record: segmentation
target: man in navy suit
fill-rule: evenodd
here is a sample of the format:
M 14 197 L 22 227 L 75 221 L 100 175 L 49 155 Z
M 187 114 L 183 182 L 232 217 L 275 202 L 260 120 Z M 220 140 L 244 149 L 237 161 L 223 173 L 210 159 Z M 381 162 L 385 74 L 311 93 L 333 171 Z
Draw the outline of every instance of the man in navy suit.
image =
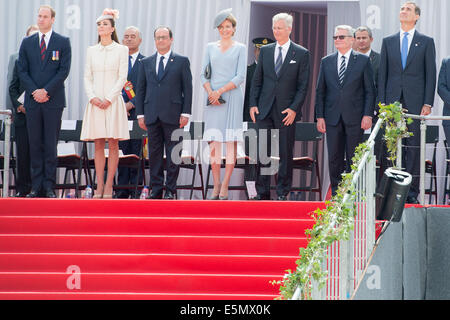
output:
M 261 158 L 270 156 L 271 140 L 268 136 L 263 134 L 264 130 L 272 131 L 274 129 L 278 130 L 279 136 L 278 140 L 280 160 L 278 168 L 277 191 L 277 200 L 287 200 L 287 196 L 291 189 L 293 168 L 292 166 L 295 137 L 296 120 L 301 119 L 301 109 L 306 97 L 309 83 L 310 59 L 310 52 L 303 47 L 294 43 L 290 39 L 290 34 L 292 30 L 293 17 L 285 12 L 273 16 L 273 32 L 276 42 L 262 47 L 252 82 L 250 96 L 250 116 L 253 122 L 257 122 L 258 134 L 258 140 L 267 146 L 268 154 L 264 155 L 260 149 L 258 153 L 259 161 L 259 170 L 256 184 L 257 194 L 256 200 L 270 200 L 270 170 Z
M 444 103 L 443 112 L 443 116 L 450 116 L 450 56 L 443 59 L 440 70 L 438 80 L 438 86 L 437 90 L 439 95 Z M 443 120 L 442 123 L 447 143 L 450 145 L 450 120 Z
M 169 27 L 161 26 L 155 30 L 154 35 L 157 52 L 151 56 L 141 60 L 136 97 L 136 108 L 138 121 L 141 128 L 148 131 L 148 144 L 150 168 L 151 192 L 150 199 L 162 199 L 164 184 L 164 148 L 166 153 L 166 168 L 167 172 L 164 199 L 172 199 L 176 198 L 176 184 L 179 170 L 179 166 L 175 164 L 172 158 L 172 150 L 181 140 L 172 141 L 171 135 L 176 129 L 185 127 L 188 123 L 192 105 L 192 78 L 189 59 L 173 52 L 171 48 L 173 40 L 172 32 Z
M 53 31 L 52 26 L 55 20 L 55 11 L 49 5 L 44 5 L 39 8 L 37 23 L 39 32 L 24 39 L 20 47 L 18 64 L 20 80 L 25 89 L 25 97 L 24 106 L 26 110 L 26 117 L 30 148 L 32 189 L 26 197 L 35 198 L 42 194 L 49 198 L 55 198 L 54 188 L 56 181 L 57 149 L 57 143 L 60 129 L 63 110 L 66 105 L 64 81 L 69 74 L 71 62 L 71 47 L 69 38 L 63 36 Z
M 18 71 L 18 52 L 12 55 L 11 54 L 8 70 L 8 81 L 9 89 L 7 93 L 7 108 L 12 110 L 13 115 L 14 133 L 16 145 L 16 164 L 17 168 L 16 179 L 16 197 L 25 197 L 30 192 L 31 188 L 30 158 L 28 133 L 26 123 L 26 111 L 21 100 L 21 97 L 24 91 L 23 85 L 21 84 Z M 26 36 L 36 33 L 39 29 L 37 25 L 32 25 L 27 29 Z
M 350 26 L 343 25 L 335 27 L 334 42 L 337 52 L 323 58 L 321 62 L 316 90 L 315 112 L 317 120 L 317 128 L 319 132 L 326 133 L 328 153 L 330 180 L 332 192 L 334 196 L 341 179 L 341 174 L 345 171 L 350 171 L 350 163 L 354 155 L 355 148 L 363 139 L 363 131 L 371 128 L 374 111 L 375 89 L 370 59 L 366 56 L 353 51 L 352 47 L 354 42 L 353 31 Z
M 146 57 L 139 52 L 139 48 L 142 42 L 142 38 L 139 29 L 133 26 L 131 26 L 126 28 L 123 38 L 123 44 L 129 48 L 129 68 L 127 80 L 132 83 L 133 89 L 129 90 L 126 85 L 122 92 L 122 95 L 125 102 L 129 121 L 136 120 L 136 98 L 132 96 L 135 94 L 141 60 Z M 136 183 L 138 174 L 137 169 L 124 167 L 118 167 L 118 181 L 119 185 L 132 185 Z M 129 140 L 119 141 L 119 147 L 122 151 L 124 155 L 133 154 L 139 155 L 142 145 L 142 141 L 139 139 L 131 139 Z M 126 189 L 122 190 L 119 190 L 116 195 L 117 198 L 127 198 L 130 196 L 130 192 Z M 131 193 L 131 198 L 137 198 L 138 195 Z
M 434 40 L 418 32 L 414 27 L 420 17 L 420 8 L 413 2 L 407 2 L 401 6 L 399 18 L 401 25 L 401 31 L 383 39 L 381 53 L 378 87 L 378 101 L 384 104 L 390 104 L 399 101 L 410 114 L 430 115 L 434 100 L 436 81 L 436 54 Z M 418 203 L 417 198 L 419 191 L 420 163 L 420 121 L 415 120 L 407 129 L 415 135 L 404 140 L 405 150 L 403 154 L 406 171 L 413 175 L 413 179 L 407 199 L 407 203 Z

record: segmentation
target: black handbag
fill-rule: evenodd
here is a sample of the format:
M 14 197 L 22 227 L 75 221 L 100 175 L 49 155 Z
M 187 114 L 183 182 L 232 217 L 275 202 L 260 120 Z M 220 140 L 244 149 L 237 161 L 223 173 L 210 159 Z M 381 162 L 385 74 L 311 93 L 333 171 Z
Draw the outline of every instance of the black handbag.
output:
M 205 68 L 204 75 L 205 79 L 211 79 L 211 65 L 209 62 L 208 64 Z M 223 104 L 227 102 L 221 97 L 220 96 L 218 100 L 220 104 Z M 211 105 L 211 104 L 208 98 L 207 101 L 207 106 Z
M 208 64 L 205 68 L 204 75 L 205 79 L 209 79 L 207 80 L 211 79 L 211 65 L 209 62 Z

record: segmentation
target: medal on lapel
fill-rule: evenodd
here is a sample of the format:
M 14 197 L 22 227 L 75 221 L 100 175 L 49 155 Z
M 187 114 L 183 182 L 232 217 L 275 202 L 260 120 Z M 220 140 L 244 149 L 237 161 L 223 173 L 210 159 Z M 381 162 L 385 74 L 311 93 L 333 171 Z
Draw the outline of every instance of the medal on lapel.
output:
M 127 81 L 124 86 L 124 91 L 125 91 L 127 95 L 130 100 L 134 98 L 135 96 L 135 92 L 134 92 L 132 83 L 129 81 Z
M 53 51 L 52 54 L 52 60 L 55 61 L 59 61 L 59 51 Z

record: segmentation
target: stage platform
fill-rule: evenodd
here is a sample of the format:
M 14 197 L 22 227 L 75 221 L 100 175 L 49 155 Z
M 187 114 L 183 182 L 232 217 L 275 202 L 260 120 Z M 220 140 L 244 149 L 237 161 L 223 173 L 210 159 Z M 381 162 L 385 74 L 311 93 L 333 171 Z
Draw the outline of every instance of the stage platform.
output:
M 311 227 L 314 223 L 310 215 L 315 209 L 326 207 L 323 202 L 231 201 L 132 200 L 62 199 L 9 199 L 0 199 L 0 299 L 164 299 L 203 300 L 207 299 L 238 300 L 271 300 L 278 296 L 278 287 L 271 284 L 272 280 L 280 280 L 287 269 L 294 269 L 300 247 L 306 246 L 305 230 Z

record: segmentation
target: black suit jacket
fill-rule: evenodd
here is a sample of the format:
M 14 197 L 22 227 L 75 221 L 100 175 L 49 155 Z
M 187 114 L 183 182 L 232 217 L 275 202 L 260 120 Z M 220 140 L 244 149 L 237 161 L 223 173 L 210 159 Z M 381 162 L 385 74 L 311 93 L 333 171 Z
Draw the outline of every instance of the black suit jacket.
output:
M 274 53 L 276 46 L 276 42 L 262 47 L 260 53 L 256 69 L 253 78 L 250 95 L 250 107 L 257 106 L 259 111 L 258 120 L 262 120 L 268 116 L 275 100 L 277 110 L 280 112 L 287 108 L 291 109 L 297 113 L 297 119 L 301 119 L 301 108 L 305 100 L 309 83 L 310 63 L 310 54 L 308 50 L 301 46 L 291 42 L 278 77 L 275 72 L 275 64 Z
M 255 62 L 252 64 L 247 66 L 246 82 L 245 95 L 244 101 L 243 116 L 243 121 L 247 121 L 247 122 L 251 121 L 250 114 L 249 115 L 250 105 L 249 103 L 250 99 L 250 93 L 252 80 L 256 69 L 257 63 Z
M 191 114 L 192 100 L 192 77 L 190 69 L 190 63 L 188 58 L 177 54 L 172 51 L 166 66 L 164 74 L 160 82 L 157 78 L 156 69 L 156 63 L 157 53 L 142 60 L 140 66 L 136 97 L 136 107 L 137 115 L 144 115 L 146 125 L 154 124 L 158 119 L 169 124 L 179 124 L 180 116 L 182 113 Z
M 370 58 L 373 73 L 375 85 L 376 88 L 378 88 L 378 78 L 380 62 L 380 55 L 379 53 L 374 51 L 375 50 L 371 50 L 371 52 L 369 56 L 369 60 Z
M 23 39 L 19 52 L 19 74 L 21 82 L 24 86 L 26 90 L 24 108 L 34 108 L 39 105 L 50 108 L 62 108 L 66 106 L 65 89 L 64 82 L 70 72 L 71 60 L 71 47 L 69 38 L 63 36 L 53 31 L 50 38 L 44 61 L 41 61 L 40 51 L 39 32 Z M 45 88 L 50 98 L 48 102 L 40 104 L 33 99 L 32 94 L 35 90 Z M 57 54 L 58 59 L 53 60 L 53 53 Z
M 138 77 L 141 60 L 145 58 L 146 57 L 139 53 L 133 66 L 130 73 L 128 75 L 126 79 L 132 83 L 135 92 L 136 94 L 136 88 L 138 80 Z M 125 104 L 126 103 L 131 101 L 135 106 L 136 104 L 136 97 L 130 100 L 128 96 L 125 91 L 126 90 L 122 90 L 122 96 L 124 100 Z M 136 120 L 136 108 L 134 108 L 130 110 L 130 116 L 127 118 L 130 120 Z
M 436 83 L 436 55 L 435 46 L 433 38 L 423 35 L 416 30 L 413 37 L 408 54 L 405 70 L 403 69 L 401 61 L 400 36 L 399 32 L 383 39 L 380 57 L 380 64 L 378 86 L 378 97 L 377 101 L 384 104 L 388 104 L 399 101 L 402 96 L 410 113 L 419 115 L 424 104 L 433 105 Z
M 437 91 L 444 103 L 443 112 L 443 116 L 450 116 L 450 57 L 448 57 L 443 59 L 440 70 L 438 80 L 438 87 Z M 450 121 L 446 120 L 442 121 L 443 126 L 450 126 Z
M 320 67 L 316 90 L 316 95 L 315 108 L 316 118 L 324 118 L 326 123 L 332 125 L 337 125 L 341 117 L 345 124 L 356 124 L 360 123 L 363 116 L 373 116 L 375 93 L 375 89 L 371 64 L 367 56 L 352 51 L 350 55 L 342 86 L 339 84 L 338 75 L 338 54 L 337 52 L 323 58 L 321 62 Z
M 22 94 L 25 90 L 25 89 L 21 82 L 19 77 L 18 66 L 18 62 L 16 59 L 14 66 L 13 73 L 11 81 L 9 85 L 9 95 L 11 100 L 14 123 L 15 127 L 21 127 L 26 125 L 26 118 L 25 114 L 17 112 L 17 108 L 21 105 L 18 100 L 18 99 Z

